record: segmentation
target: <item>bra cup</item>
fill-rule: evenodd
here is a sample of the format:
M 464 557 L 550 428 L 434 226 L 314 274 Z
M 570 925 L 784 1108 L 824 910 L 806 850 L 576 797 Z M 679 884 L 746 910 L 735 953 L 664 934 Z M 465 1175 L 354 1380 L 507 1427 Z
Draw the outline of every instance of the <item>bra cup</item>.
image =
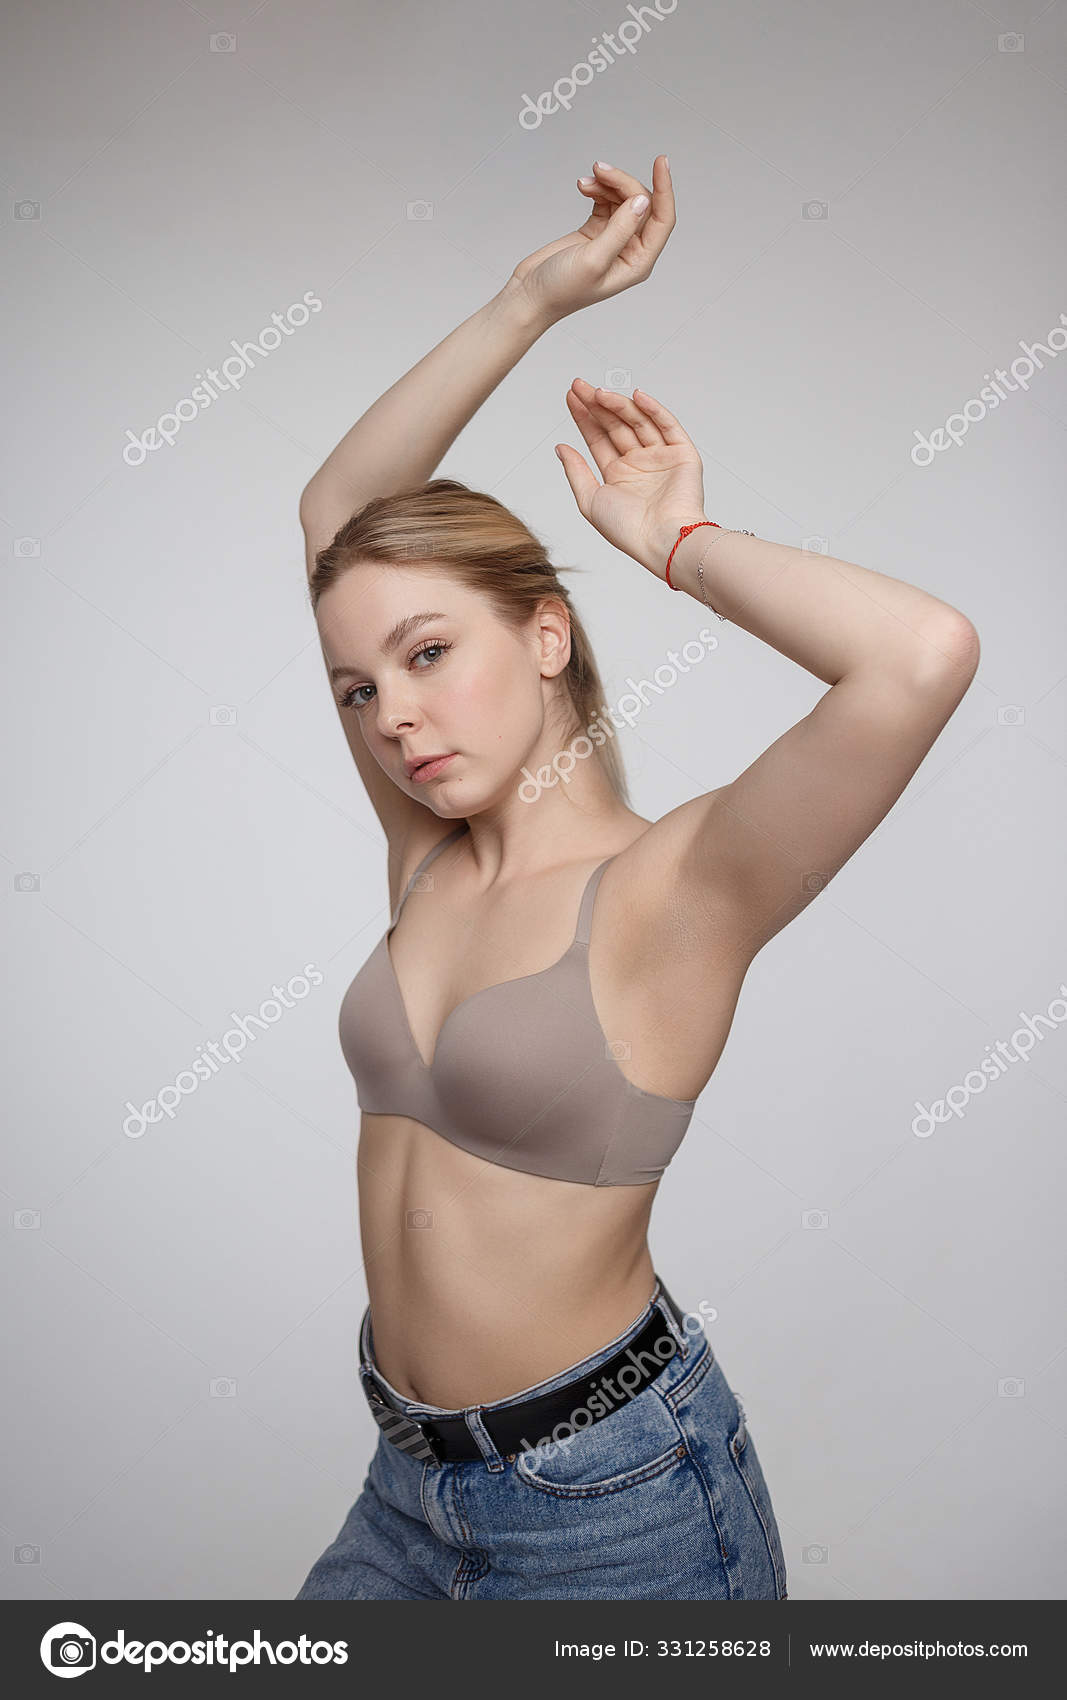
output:
M 340 1042 L 346 1063 L 357 1084 L 360 1107 L 369 1113 L 391 1113 L 415 1115 L 415 1105 L 419 1103 L 419 1070 L 413 1065 L 412 1046 L 404 1019 L 398 1020 L 381 943 L 349 986 L 340 1006 L 338 1026 Z
M 345 1060 L 356 1081 L 360 1108 L 367 1113 L 409 1117 L 485 1161 L 551 1178 L 593 1185 L 643 1184 L 658 1179 L 683 1138 L 695 1105 L 642 1091 L 623 1075 L 601 1026 L 591 994 L 588 971 L 588 922 L 602 864 L 586 884 L 577 937 L 563 957 L 546 971 L 490 986 L 462 1001 L 444 1020 L 429 1068 L 419 1056 L 384 936 L 346 991 L 339 1013 L 339 1036 Z
M 606 1147 L 611 1142 L 622 1106 L 617 1075 L 583 998 L 584 973 L 576 955 L 549 976 L 508 983 L 462 1006 L 440 1037 L 433 1072 L 439 1131 L 487 1160 L 594 1185 Z

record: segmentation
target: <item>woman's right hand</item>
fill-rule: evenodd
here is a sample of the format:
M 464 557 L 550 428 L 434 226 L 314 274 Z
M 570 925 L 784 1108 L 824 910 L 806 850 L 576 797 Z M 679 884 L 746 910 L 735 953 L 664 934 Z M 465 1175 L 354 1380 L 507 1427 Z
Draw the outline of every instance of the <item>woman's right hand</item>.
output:
M 647 279 L 676 222 L 674 194 L 666 155 L 654 160 L 652 190 L 621 169 L 595 162 L 595 177 L 578 180 L 579 191 L 593 198 L 593 208 L 585 224 L 527 256 L 515 267 L 509 287 L 520 292 L 538 317 L 549 324 Z M 632 209 L 635 197 L 650 196 L 650 206 L 637 213 Z

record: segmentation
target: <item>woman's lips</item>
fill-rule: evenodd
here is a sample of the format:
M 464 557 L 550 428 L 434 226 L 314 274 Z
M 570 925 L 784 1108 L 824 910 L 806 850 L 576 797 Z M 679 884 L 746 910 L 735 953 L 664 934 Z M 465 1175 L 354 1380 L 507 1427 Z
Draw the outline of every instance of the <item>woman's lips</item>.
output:
M 413 783 L 423 783 L 433 779 L 454 757 L 454 753 L 434 760 L 416 769 L 410 776 Z

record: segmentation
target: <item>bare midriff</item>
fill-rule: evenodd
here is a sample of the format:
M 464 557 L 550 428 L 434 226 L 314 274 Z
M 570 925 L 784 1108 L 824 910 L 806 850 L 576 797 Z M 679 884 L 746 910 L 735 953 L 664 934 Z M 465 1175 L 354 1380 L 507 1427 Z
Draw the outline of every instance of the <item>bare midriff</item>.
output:
M 547 1178 L 484 1161 L 407 1117 L 363 1113 L 357 1161 L 360 1227 L 377 1366 L 395 1389 L 409 1399 L 453 1409 L 504 1399 L 597 1352 L 635 1321 L 651 1298 L 656 1277 L 646 1235 L 658 1183 L 598 1187 Z

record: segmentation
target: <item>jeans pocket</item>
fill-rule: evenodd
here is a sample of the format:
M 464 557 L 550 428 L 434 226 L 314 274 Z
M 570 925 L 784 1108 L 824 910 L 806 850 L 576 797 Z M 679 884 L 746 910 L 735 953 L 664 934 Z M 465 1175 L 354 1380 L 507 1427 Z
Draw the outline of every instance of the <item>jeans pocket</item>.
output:
M 575 1410 L 569 1425 L 557 1424 L 551 1436 L 529 1436 L 526 1448 L 518 1453 L 515 1468 L 517 1479 L 531 1488 L 562 1498 L 592 1497 L 615 1493 L 654 1480 L 686 1465 L 687 1448 L 667 1404 L 653 1385 L 647 1385 L 636 1395 L 626 1398 L 596 1422 L 585 1420 L 596 1396 L 586 1392 L 587 1405 L 580 1405 L 582 1388 L 575 1389 Z
M 737 1411 L 737 1420 L 729 1441 L 729 1451 L 739 1476 L 748 1494 L 761 1525 L 774 1571 L 777 1599 L 786 1598 L 786 1566 L 779 1533 L 768 1490 L 755 1446 L 740 1399 L 734 1394 Z

